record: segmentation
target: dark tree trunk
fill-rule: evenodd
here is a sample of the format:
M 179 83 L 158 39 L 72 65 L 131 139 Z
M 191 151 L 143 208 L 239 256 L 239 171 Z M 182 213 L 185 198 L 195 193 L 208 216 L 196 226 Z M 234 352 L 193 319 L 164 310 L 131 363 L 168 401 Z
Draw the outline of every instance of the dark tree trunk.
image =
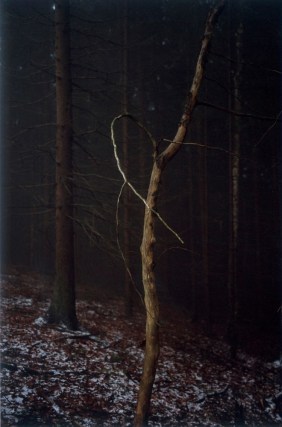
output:
M 230 227 L 229 250 L 229 276 L 228 280 L 229 298 L 229 316 L 228 335 L 231 351 L 231 355 L 234 359 L 236 357 L 238 342 L 238 269 L 238 240 L 239 218 L 239 189 L 240 167 L 240 127 L 239 118 L 235 117 L 231 123 L 231 129 L 230 152 L 232 153 L 230 159 Z M 234 76 L 234 96 L 232 104 L 235 111 L 240 111 L 241 106 L 239 101 L 241 72 L 241 62 L 242 32 L 244 32 L 240 24 L 235 35 L 237 66 Z
M 68 0 L 58 0 L 55 2 L 56 60 L 56 94 L 57 116 L 56 153 L 56 257 L 56 274 L 53 295 L 49 312 L 49 321 L 53 323 L 63 323 L 73 329 L 77 329 L 77 321 L 75 303 L 74 253 L 73 207 L 73 185 L 72 162 L 72 116 L 71 93 L 70 52 L 69 27 L 69 4 Z
M 156 240 L 155 233 L 155 214 L 160 182 L 163 171 L 168 163 L 179 151 L 186 135 L 188 126 L 197 101 L 197 98 L 202 81 L 204 72 L 204 67 L 209 45 L 216 20 L 224 5 L 224 1 L 220 1 L 218 5 L 210 13 L 207 20 L 204 34 L 192 84 L 186 100 L 185 107 L 176 134 L 172 143 L 160 154 L 155 156 L 147 195 L 144 220 L 143 237 L 141 246 L 142 268 L 142 277 L 145 296 L 146 316 L 146 342 L 143 371 L 139 391 L 134 426 L 139 427 L 147 424 L 151 397 L 159 355 L 160 348 L 159 339 L 159 306 L 154 269 L 155 260 L 154 253 L 154 245 Z
M 198 321 L 198 296 L 196 274 L 196 260 L 195 253 L 196 249 L 194 233 L 195 228 L 194 209 L 194 205 L 192 202 L 194 198 L 193 183 L 192 165 L 193 163 L 191 153 L 188 159 L 188 175 L 189 173 L 188 180 L 188 201 L 189 223 L 189 228 L 190 250 L 190 260 L 191 258 L 190 267 L 190 273 L 188 281 L 190 281 L 191 295 L 191 305 L 190 303 L 192 313 L 192 317 L 193 321 Z
M 254 301 L 254 308 L 253 319 L 260 329 L 262 325 L 263 314 L 262 293 L 262 280 L 261 257 L 261 243 L 260 220 L 260 211 L 259 207 L 260 203 L 259 196 L 260 198 L 259 187 L 259 175 L 257 157 L 256 159 L 254 155 L 253 168 L 253 181 L 254 203 L 254 217 L 255 249 L 255 279 L 255 287 L 253 291 L 256 295 L 256 301 Z
M 133 312 L 133 285 L 131 277 L 129 273 L 131 264 L 130 259 L 130 235 L 129 212 L 130 192 L 128 186 L 125 186 L 123 190 L 124 194 L 123 201 L 124 201 L 123 218 L 123 222 L 124 226 L 123 231 L 124 256 L 126 264 L 124 281 L 125 279 L 125 313 L 126 317 L 131 317 Z M 122 101 L 124 113 L 128 113 L 128 24 L 127 20 L 128 10 L 128 0 L 123 0 L 123 38 L 122 61 Z M 128 177 L 129 170 L 128 163 L 128 145 L 129 141 L 128 128 L 128 120 L 123 120 L 122 125 L 123 155 L 123 168 L 126 176 Z
M 199 193 L 200 203 L 201 230 L 202 250 L 202 270 L 203 292 L 203 298 L 201 306 L 202 308 L 202 318 L 205 323 L 207 332 L 210 333 L 212 328 L 211 321 L 211 311 L 210 307 L 211 303 L 210 298 L 209 267 L 209 238 L 208 215 L 208 188 L 207 155 L 207 148 L 203 147 L 200 152 L 199 166 L 200 180 L 200 189 Z M 203 119 L 202 134 L 203 140 L 207 142 L 207 125 L 206 110 Z

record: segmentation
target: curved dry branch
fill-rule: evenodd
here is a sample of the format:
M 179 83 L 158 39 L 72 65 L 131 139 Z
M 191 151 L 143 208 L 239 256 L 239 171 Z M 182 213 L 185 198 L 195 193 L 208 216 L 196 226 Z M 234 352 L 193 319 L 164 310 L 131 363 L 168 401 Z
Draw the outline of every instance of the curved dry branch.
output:
M 128 114 L 123 114 L 114 118 L 111 124 L 111 140 L 114 150 L 114 154 L 116 161 L 118 169 L 123 178 L 123 182 L 126 183 L 136 196 L 140 199 L 147 209 L 151 210 L 165 227 L 180 241 L 180 243 L 184 244 L 184 242 L 178 234 L 168 225 L 157 211 L 150 207 L 146 200 L 142 196 L 135 188 L 127 178 L 121 166 L 120 160 L 117 151 L 117 146 L 115 141 L 114 128 L 116 121 L 124 117 L 134 117 Z M 154 147 L 156 147 L 156 142 L 153 138 L 149 131 L 142 125 L 142 127 L 153 143 Z M 141 125 L 136 119 L 133 120 Z

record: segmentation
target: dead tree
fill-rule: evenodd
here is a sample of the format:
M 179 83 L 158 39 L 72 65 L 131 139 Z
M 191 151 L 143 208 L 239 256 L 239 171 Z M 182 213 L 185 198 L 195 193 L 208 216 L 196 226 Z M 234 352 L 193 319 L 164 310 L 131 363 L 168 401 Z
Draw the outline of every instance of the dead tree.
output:
M 139 391 L 134 426 L 139 427 L 147 424 L 151 397 L 160 350 L 159 337 L 159 303 L 156 288 L 156 284 L 154 268 L 155 261 L 154 252 L 154 246 L 156 241 L 155 230 L 156 208 L 160 182 L 162 174 L 169 161 L 178 153 L 185 138 L 190 121 L 197 102 L 197 98 L 204 74 L 204 68 L 212 35 L 217 19 L 223 8 L 225 1 L 221 0 L 210 12 L 207 19 L 204 33 L 191 87 L 188 93 L 183 113 L 180 120 L 176 134 L 173 140 L 159 155 L 156 151 L 146 200 L 143 233 L 143 237 L 141 245 L 142 269 L 142 277 L 145 297 L 146 315 L 146 343 L 143 370 Z

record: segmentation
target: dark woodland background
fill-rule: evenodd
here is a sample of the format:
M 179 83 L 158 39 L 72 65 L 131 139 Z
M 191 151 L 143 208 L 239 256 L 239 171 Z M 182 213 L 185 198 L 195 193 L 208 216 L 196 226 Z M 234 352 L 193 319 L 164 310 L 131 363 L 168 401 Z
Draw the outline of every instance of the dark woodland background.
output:
M 236 250 L 236 302 L 238 309 L 238 322 L 243 329 L 274 335 L 279 330 L 281 265 L 280 202 L 281 164 L 281 2 L 276 0 L 233 1 L 228 3 L 218 23 L 207 62 L 204 81 L 185 145 L 165 170 L 159 201 L 159 212 L 172 229 L 185 241 L 183 246 L 160 222 L 157 227 L 157 263 L 155 267 L 161 300 L 177 305 L 197 322 L 207 322 L 209 326 L 226 325 L 229 314 L 230 259 L 232 227 L 232 158 L 239 157 L 238 246 Z M 85 287 L 132 299 L 127 289 L 137 288 L 142 294 L 140 255 L 144 206 L 131 191 L 124 189 L 118 208 L 118 228 L 116 218 L 117 202 L 122 183 L 117 167 L 110 136 L 110 125 L 115 116 L 128 111 L 151 132 L 162 150 L 174 136 L 183 108 L 184 100 L 191 83 L 210 2 L 202 0 L 144 0 L 140 1 L 92 0 L 74 0 L 70 6 L 72 95 L 74 136 L 73 144 L 75 251 L 76 288 Z M 55 141 L 56 122 L 53 2 L 48 0 L 2 0 L 1 68 L 2 101 L 1 105 L 2 129 L 2 271 L 15 266 L 53 276 L 55 261 Z M 116 137 L 121 163 L 131 183 L 145 198 L 152 162 L 152 146 L 145 133 L 131 120 L 122 119 L 116 126 Z M 117 240 L 117 227 L 120 244 L 135 283 L 130 285 Z M 240 150 L 235 153 L 234 134 Z M 133 290 L 135 304 L 140 296 Z

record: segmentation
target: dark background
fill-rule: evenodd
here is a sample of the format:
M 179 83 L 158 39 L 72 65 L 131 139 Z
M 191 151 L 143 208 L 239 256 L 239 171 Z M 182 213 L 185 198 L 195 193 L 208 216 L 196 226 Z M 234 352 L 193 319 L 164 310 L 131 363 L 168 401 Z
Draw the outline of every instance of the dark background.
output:
M 186 141 L 193 144 L 184 146 L 165 171 L 159 201 L 159 210 L 164 219 L 184 240 L 184 246 L 160 223 L 157 227 L 157 280 L 161 299 L 176 304 L 200 322 L 206 318 L 207 303 L 212 324 L 225 324 L 228 314 L 228 264 L 230 245 L 230 163 L 235 122 L 240 141 L 238 280 L 238 318 L 242 326 L 270 333 L 278 330 L 280 298 L 280 259 L 281 255 L 279 171 L 281 167 L 281 2 L 277 0 L 233 0 L 228 3 L 218 23 L 205 71 L 205 79 Z M 124 264 L 117 244 L 116 225 L 116 205 L 122 181 L 117 169 L 110 137 L 110 128 L 113 118 L 127 110 L 146 126 L 163 148 L 174 137 L 193 75 L 210 1 L 156 0 L 133 0 L 128 2 L 127 11 L 123 0 L 77 0 L 71 2 L 71 31 L 73 94 L 74 142 L 73 146 L 74 172 L 75 269 L 77 286 L 123 295 L 125 278 Z M 2 0 L 2 44 L 1 49 L 2 101 L 2 270 L 15 266 L 50 275 L 54 275 L 54 247 L 55 135 L 56 125 L 53 2 L 46 0 Z M 122 196 L 119 207 L 119 235 L 122 248 L 125 229 L 129 231 L 128 259 L 136 286 L 141 290 L 140 248 L 144 205 L 131 193 L 127 202 L 128 220 L 124 222 L 125 200 Z M 152 146 L 145 134 L 132 122 L 128 120 L 128 178 L 145 198 L 152 162 Z M 235 96 L 234 75 L 240 72 L 238 95 L 241 116 L 232 115 Z M 116 135 L 121 163 L 123 158 L 122 123 L 116 124 Z M 242 24 L 239 59 L 236 33 Z M 125 48 L 127 53 L 127 67 L 123 66 Z M 126 46 L 124 36 L 125 24 L 127 28 Z M 204 296 L 208 286 L 209 300 Z M 128 106 L 124 105 L 125 90 Z

